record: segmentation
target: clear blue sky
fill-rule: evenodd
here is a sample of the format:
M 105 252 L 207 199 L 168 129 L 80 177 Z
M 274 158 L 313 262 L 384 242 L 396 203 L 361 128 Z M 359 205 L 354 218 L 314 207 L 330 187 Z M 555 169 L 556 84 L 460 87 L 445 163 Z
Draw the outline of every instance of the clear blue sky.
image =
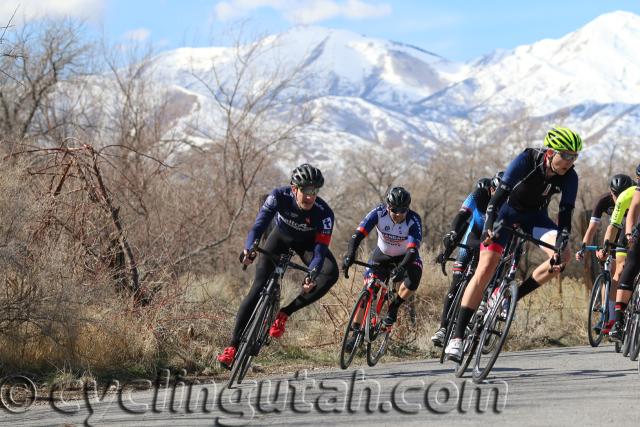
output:
M 365 35 L 409 43 L 434 52 L 452 60 L 466 61 L 500 48 L 511 48 L 523 44 L 529 44 L 544 38 L 557 38 L 580 27 L 601 14 L 617 10 L 624 10 L 640 14 L 640 0 L 544 0 L 521 2 L 517 1 L 479 0 L 399 1 L 393 0 L 115 0 L 0 0 L 0 18 L 5 20 L 8 13 L 19 3 L 24 16 L 68 14 L 87 17 L 90 31 L 103 31 L 112 42 L 129 38 L 152 41 L 160 50 L 186 46 L 201 46 L 221 43 L 215 37 L 238 20 L 246 20 L 245 24 L 251 33 L 260 34 L 283 31 L 297 23 L 303 23 L 352 30 Z

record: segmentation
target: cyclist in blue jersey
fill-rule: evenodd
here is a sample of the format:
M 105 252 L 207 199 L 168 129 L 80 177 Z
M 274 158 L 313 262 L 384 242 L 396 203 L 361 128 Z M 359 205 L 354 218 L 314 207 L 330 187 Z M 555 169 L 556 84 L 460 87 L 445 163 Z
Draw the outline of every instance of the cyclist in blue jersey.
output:
M 491 199 L 487 208 L 485 224 L 481 238 L 480 255 L 478 266 L 464 293 L 454 333 L 445 351 L 448 359 L 460 361 L 463 354 L 462 340 L 468 323 L 481 302 L 483 293 L 498 265 L 505 245 L 511 237 L 510 233 L 504 229 L 494 235 L 494 223 L 499 222 L 507 226 L 519 225 L 524 231 L 543 241 L 554 244 L 561 257 L 554 251 L 542 248 L 551 257 L 535 269 L 531 276 L 527 277 L 518 288 L 518 300 L 559 274 L 569 260 L 570 254 L 567 246 L 571 229 L 571 220 L 578 187 L 578 176 L 574 168 L 574 163 L 582 148 L 582 140 L 578 134 L 567 128 L 558 127 L 548 131 L 544 140 L 545 149 L 527 148 L 510 163 L 499 186 Z M 557 224 L 549 218 L 547 208 L 550 198 L 556 193 L 562 193 Z
M 463 275 L 470 261 L 475 257 L 475 262 L 477 266 L 477 251 L 479 250 L 480 238 L 484 226 L 486 209 L 490 199 L 499 184 L 504 172 L 500 171 L 492 178 L 482 178 L 477 182 L 475 190 L 467 196 L 452 223 L 451 230 L 443 236 L 444 254 L 451 253 L 460 242 L 476 250 L 469 250 L 460 247 L 453 268 L 453 275 L 450 289 L 444 297 L 440 326 L 431 339 L 435 346 L 442 347 L 449 319 L 447 316 Z
M 295 312 L 323 297 L 337 281 L 339 273 L 337 263 L 329 248 L 334 222 L 334 215 L 328 204 L 317 195 L 324 182 L 321 171 L 309 164 L 301 164 L 292 173 L 290 186 L 276 188 L 267 197 L 247 237 L 241 260 L 246 265 L 251 264 L 256 256 L 254 245 L 262 236 L 275 216 L 275 225 L 262 246 L 264 250 L 276 256 L 287 252 L 291 247 L 308 267 L 310 272 L 304 281 L 302 293 L 289 304 L 281 309 L 269 331 L 270 337 L 279 338 L 284 332 L 287 319 Z M 248 321 L 260 296 L 261 291 L 274 269 L 273 263 L 266 257 L 260 257 L 257 263 L 254 282 L 249 293 L 241 303 L 237 316 L 230 344 L 217 358 L 222 365 L 228 368 L 232 365 L 242 332 Z
M 352 236 L 349 243 L 347 252 L 343 260 L 343 269 L 345 274 L 356 258 L 356 251 L 361 242 L 375 227 L 378 235 L 377 245 L 370 257 L 368 263 L 383 267 L 392 264 L 398 265 L 390 272 L 391 279 L 395 282 L 402 282 L 395 299 L 390 305 L 387 315 L 382 322 L 389 327 L 395 323 L 399 307 L 413 294 L 419 285 L 422 274 L 422 261 L 419 255 L 419 248 L 422 238 L 422 226 L 420 216 L 415 212 L 409 209 L 411 201 L 410 193 L 402 187 L 394 187 L 387 193 L 386 203 L 378 205 L 365 216 Z M 354 325 L 355 332 L 348 342 L 346 349 L 350 352 L 364 313 L 362 309 Z M 365 284 L 374 272 L 367 268 L 364 273 Z M 387 277 L 380 277 L 383 271 L 378 271 L 378 276 L 382 281 Z

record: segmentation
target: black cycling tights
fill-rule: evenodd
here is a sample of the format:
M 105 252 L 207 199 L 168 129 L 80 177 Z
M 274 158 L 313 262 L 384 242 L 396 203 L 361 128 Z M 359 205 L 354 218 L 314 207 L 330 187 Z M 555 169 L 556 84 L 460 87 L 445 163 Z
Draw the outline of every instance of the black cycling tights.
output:
M 258 256 L 254 281 L 248 294 L 242 302 L 238 311 L 232 337 L 231 345 L 237 347 L 243 330 L 259 300 L 260 292 L 265 285 L 274 268 L 274 263 L 264 256 Z M 337 281 L 339 276 L 338 265 L 332 253 L 328 251 L 321 270 L 315 281 L 316 285 L 312 291 L 306 294 L 301 294 L 288 305 L 280 310 L 289 316 L 293 313 L 311 304 L 324 296 Z M 276 227 L 269 235 L 262 247 L 267 251 L 277 256 L 286 252 L 291 247 L 307 266 L 312 259 L 313 253 L 314 241 L 296 242 Z
M 620 278 L 619 285 L 619 289 L 633 291 L 634 280 L 640 269 L 640 242 L 636 241 L 631 247 L 628 252 L 623 271 Z

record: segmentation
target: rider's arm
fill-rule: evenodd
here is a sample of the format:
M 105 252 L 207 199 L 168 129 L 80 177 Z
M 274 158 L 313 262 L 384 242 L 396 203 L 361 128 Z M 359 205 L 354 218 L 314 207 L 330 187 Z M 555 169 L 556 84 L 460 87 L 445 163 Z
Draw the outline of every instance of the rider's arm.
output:
M 584 245 L 590 245 L 593 241 L 601 222 L 602 216 L 609 209 L 614 206 L 614 202 L 610 193 L 607 193 L 600 197 L 599 197 L 592 211 L 590 220 L 589 225 L 583 237 L 582 241 Z
M 273 219 L 277 211 L 278 204 L 277 189 L 274 189 L 267 197 L 257 216 L 254 224 L 248 234 L 245 244 L 245 249 L 250 250 L 252 247 L 254 242 L 260 239 L 267 228 Z
M 531 169 L 528 153 L 524 150 L 509 164 L 498 187 L 489 201 L 487 208 L 484 230 L 492 229 L 498 213 L 501 207 L 508 198 L 510 193 L 514 186 L 524 179 Z
M 414 213 L 411 218 L 412 224 L 409 229 L 407 241 L 407 251 L 404 257 L 400 263 L 399 262 L 398 268 L 403 268 L 405 267 L 417 259 L 419 254 L 419 248 L 422 238 L 422 226 L 420 216 Z
M 316 227 L 316 233 L 315 244 L 313 250 L 313 257 L 309 264 L 308 268 L 312 272 L 311 274 L 312 278 L 321 271 L 328 249 L 331 239 L 334 222 L 334 216 L 330 209 L 328 213 Z
M 356 251 L 360 244 L 362 240 L 368 236 L 378 222 L 379 218 L 378 213 L 380 206 L 378 206 L 368 213 L 360 223 L 357 229 L 356 229 L 349 242 L 347 255 L 348 254 L 354 255 Z
M 568 171 L 562 184 L 561 191 L 562 192 L 561 199 L 559 203 L 558 222 L 558 231 L 567 230 L 567 232 L 571 232 L 572 222 L 572 214 L 574 209 L 578 188 L 578 176 L 574 169 Z
M 607 242 L 612 242 L 616 240 L 614 235 L 617 235 L 616 231 L 620 231 L 618 229 L 611 224 L 609 224 L 606 230 L 603 241 L 604 242 L 609 241 Z
M 634 192 L 630 206 L 627 215 L 626 227 L 625 234 L 631 234 L 634 226 L 638 223 L 638 219 L 640 212 L 640 186 L 638 186 Z
M 583 244 L 586 245 L 590 245 L 599 227 L 599 222 L 590 222 L 582 240 Z
M 456 235 L 461 237 L 463 233 L 468 226 L 468 221 L 471 217 L 474 211 L 477 207 L 477 199 L 483 190 L 481 189 L 476 189 L 475 191 L 467 196 L 457 214 L 452 221 L 451 230 L 455 231 Z

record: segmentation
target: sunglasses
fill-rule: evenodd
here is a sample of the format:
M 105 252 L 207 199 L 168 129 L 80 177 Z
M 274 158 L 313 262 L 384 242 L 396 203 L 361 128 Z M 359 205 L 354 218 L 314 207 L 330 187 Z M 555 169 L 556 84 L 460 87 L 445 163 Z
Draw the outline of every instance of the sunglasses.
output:
M 555 153 L 559 154 L 562 159 L 566 161 L 575 161 L 579 156 L 579 154 L 577 153 L 570 153 L 563 151 L 555 151 Z
M 305 195 L 311 196 L 315 196 L 319 193 L 320 189 L 321 188 L 310 186 L 307 186 L 303 187 L 296 187 Z
M 393 207 L 389 206 L 389 210 L 393 213 L 396 214 L 403 214 L 407 212 L 408 210 L 408 208 Z

